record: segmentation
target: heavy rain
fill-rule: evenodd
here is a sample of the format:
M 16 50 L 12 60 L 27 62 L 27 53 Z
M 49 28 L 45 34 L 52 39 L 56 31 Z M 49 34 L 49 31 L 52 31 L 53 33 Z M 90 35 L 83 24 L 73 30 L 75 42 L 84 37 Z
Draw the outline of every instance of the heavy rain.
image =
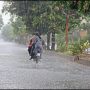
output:
M 68 1 L 62 0 L 64 1 L 31 1 L 27 0 L 17 1 L 11 0 L 7 0 L 5 1 L 0 1 L 0 89 L 90 89 L 90 9 L 90 1 L 79 1 L 81 0 Z

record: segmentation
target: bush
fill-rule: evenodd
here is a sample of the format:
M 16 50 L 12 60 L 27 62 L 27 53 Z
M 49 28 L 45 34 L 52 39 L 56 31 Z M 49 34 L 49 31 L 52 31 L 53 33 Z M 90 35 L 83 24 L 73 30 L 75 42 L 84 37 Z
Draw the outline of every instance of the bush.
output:
M 90 42 L 90 33 L 88 36 L 89 44 Z
M 86 41 L 85 39 L 81 39 L 83 40 L 80 40 L 80 42 L 76 42 L 73 44 L 71 44 L 73 45 L 69 48 L 72 53 L 72 55 L 76 55 L 81 54 L 85 51 L 85 48 L 86 50 L 89 46 L 90 45 L 88 40 Z
M 72 45 L 70 48 L 71 53 L 72 51 L 72 55 L 75 55 L 80 53 L 81 51 L 81 50 L 80 46 L 78 42 L 76 42 L 73 44 Z
M 66 47 L 65 43 L 60 43 L 57 48 L 59 51 L 64 52 L 66 51 Z

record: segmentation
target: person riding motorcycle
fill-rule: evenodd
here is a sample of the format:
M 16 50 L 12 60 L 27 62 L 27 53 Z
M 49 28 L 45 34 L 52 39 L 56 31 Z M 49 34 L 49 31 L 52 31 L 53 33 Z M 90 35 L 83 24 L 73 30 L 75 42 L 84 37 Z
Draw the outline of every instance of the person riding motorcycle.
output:
M 34 40 L 34 36 L 35 37 L 34 35 L 29 41 L 28 48 L 28 52 L 31 57 L 31 51 Z
M 41 58 L 43 48 L 42 43 L 42 39 L 40 35 L 40 33 L 36 32 L 32 39 L 31 40 L 32 44 L 31 45 L 31 50 L 29 52 L 31 57 L 30 60 L 34 58 L 37 53 L 40 52 L 40 56 Z

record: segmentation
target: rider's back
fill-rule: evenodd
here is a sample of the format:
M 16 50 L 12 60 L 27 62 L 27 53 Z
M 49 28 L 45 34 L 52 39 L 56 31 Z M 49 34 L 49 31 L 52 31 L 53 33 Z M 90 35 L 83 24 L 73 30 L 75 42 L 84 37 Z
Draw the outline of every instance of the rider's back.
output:
M 37 36 L 36 37 L 36 43 L 35 41 L 36 45 L 37 46 L 41 46 L 42 48 L 42 39 Z

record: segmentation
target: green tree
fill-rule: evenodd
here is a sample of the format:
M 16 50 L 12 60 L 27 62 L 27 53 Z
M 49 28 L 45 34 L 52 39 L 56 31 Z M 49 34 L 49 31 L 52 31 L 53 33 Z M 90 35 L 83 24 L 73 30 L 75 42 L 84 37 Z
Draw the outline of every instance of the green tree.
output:
M 12 28 L 11 24 L 5 24 L 7 25 L 3 26 L 2 31 L 2 38 L 3 38 L 8 41 L 10 41 L 14 40 L 14 39 L 13 26 Z
M 11 16 L 10 22 L 13 28 L 13 31 L 15 36 L 18 40 L 19 42 L 25 44 L 25 39 L 24 41 L 25 37 L 26 33 L 27 33 L 26 29 L 26 25 L 24 25 L 24 22 L 23 22 L 21 17 L 14 17 L 16 18 L 12 17 Z
M 25 25 L 26 25 L 27 30 L 31 32 L 36 31 L 36 30 L 45 34 L 47 34 L 48 40 L 48 45 L 49 43 L 50 33 L 52 33 L 52 49 L 56 48 L 55 47 L 55 33 L 57 33 L 63 31 L 65 33 L 66 16 L 69 15 L 70 15 L 69 22 L 69 31 L 73 30 L 73 28 L 75 28 L 78 24 L 79 26 L 79 18 L 81 15 L 81 11 L 85 11 L 87 7 L 88 9 L 89 7 L 89 0 L 88 2 L 84 1 L 86 3 L 84 3 L 81 1 L 76 0 L 72 1 L 46 1 L 48 2 L 44 1 L 29 1 L 25 0 L 27 1 L 6 1 L 6 3 L 4 7 L 3 8 L 3 12 L 6 11 L 16 15 L 22 17 L 22 21 L 23 20 Z M 71 15 L 74 14 L 74 16 Z
M 0 15 L 0 30 L 3 25 L 4 25 L 2 15 Z

